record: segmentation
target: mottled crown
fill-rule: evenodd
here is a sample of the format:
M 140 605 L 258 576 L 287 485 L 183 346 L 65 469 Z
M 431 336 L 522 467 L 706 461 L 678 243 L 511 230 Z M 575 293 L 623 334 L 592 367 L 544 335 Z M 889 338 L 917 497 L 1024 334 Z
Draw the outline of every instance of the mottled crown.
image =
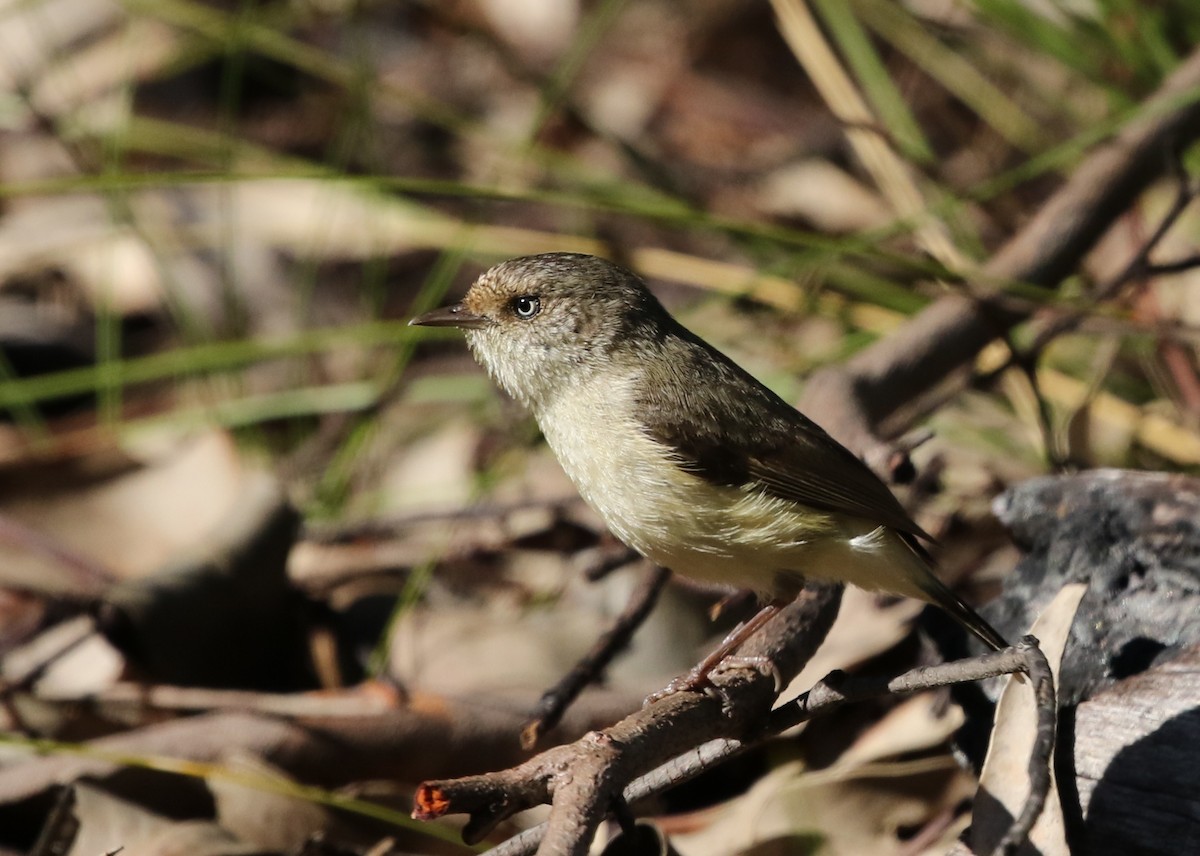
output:
M 638 276 L 604 259 L 584 254 L 553 253 L 512 259 L 487 270 L 472 286 L 461 304 L 470 313 L 487 319 L 489 323 L 467 331 L 467 341 L 478 359 L 505 390 L 535 410 L 564 385 L 621 357 L 615 352 L 628 346 L 636 349 L 658 337 L 663 326 L 672 321 Z

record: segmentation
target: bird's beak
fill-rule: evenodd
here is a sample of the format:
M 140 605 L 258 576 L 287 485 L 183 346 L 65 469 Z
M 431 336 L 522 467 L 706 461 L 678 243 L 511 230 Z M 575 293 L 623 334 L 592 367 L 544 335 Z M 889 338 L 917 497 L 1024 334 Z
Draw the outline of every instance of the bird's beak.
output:
M 490 318 L 470 312 L 461 302 L 433 310 L 412 318 L 409 322 L 409 326 L 420 326 L 443 327 L 449 326 L 470 329 L 482 328 L 492 323 Z

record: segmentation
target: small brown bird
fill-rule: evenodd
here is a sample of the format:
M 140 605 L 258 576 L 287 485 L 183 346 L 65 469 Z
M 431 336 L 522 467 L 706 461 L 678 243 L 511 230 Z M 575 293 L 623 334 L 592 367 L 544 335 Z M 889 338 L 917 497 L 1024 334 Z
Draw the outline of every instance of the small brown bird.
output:
M 566 473 L 619 539 L 652 561 L 688 577 L 753 590 L 770 601 L 792 599 L 807 577 L 852 583 L 863 588 L 917 598 L 938 605 L 994 649 L 1008 645 L 991 626 L 932 573 L 933 561 L 920 541 L 930 540 L 876 475 L 862 461 L 725 356 L 674 321 L 636 275 L 602 259 L 586 255 L 555 253 L 509 260 L 490 269 L 473 284 L 462 302 L 413 318 L 412 325 L 461 327 L 475 357 L 503 389 L 531 410 Z

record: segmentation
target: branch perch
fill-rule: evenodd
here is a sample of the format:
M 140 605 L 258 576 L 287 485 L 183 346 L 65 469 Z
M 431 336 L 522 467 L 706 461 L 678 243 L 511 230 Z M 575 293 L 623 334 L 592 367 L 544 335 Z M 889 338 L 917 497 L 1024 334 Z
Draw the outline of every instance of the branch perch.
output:
M 469 844 L 480 840 L 505 819 L 522 810 L 548 802 L 554 807 L 549 821 L 508 840 L 489 852 L 492 856 L 524 856 L 531 852 L 585 854 L 597 827 L 615 804 L 636 802 L 692 778 L 788 728 L 851 702 L 887 695 L 904 695 L 956 683 L 1020 672 L 1030 675 L 1038 710 L 1038 732 L 1029 764 L 1030 792 L 1023 809 L 995 852 L 1009 855 L 1024 841 L 1040 813 L 1049 790 L 1056 717 L 1053 677 L 1035 638 L 1027 637 L 1015 647 L 968 660 L 916 669 L 892 679 L 833 674 L 793 701 L 773 711 L 768 710 L 775 691 L 771 675 L 741 666 L 713 673 L 714 694 L 680 693 L 667 697 L 603 731 L 592 732 L 576 743 L 553 748 L 510 770 L 452 780 L 422 783 L 415 797 L 414 817 L 429 820 L 452 812 L 471 815 L 463 835 Z M 841 587 L 824 587 L 806 592 L 746 644 L 746 658 L 768 656 L 787 676 L 795 674 L 823 639 L 829 625 L 813 626 L 806 621 L 835 614 Z M 786 645 L 788 632 L 797 639 L 795 646 Z
M 598 826 L 629 781 L 717 736 L 742 740 L 761 730 L 777 692 L 775 670 L 785 682 L 798 673 L 823 641 L 836 615 L 842 592 L 841 585 L 811 585 L 744 645 L 741 654 L 746 661 L 764 659 L 774 668 L 761 671 L 749 665 L 723 669 L 712 674 L 713 693 L 676 693 L 640 710 L 610 728 L 591 733 L 575 743 L 551 749 L 510 770 L 459 779 L 422 783 L 416 792 L 413 815 L 419 819 L 431 819 L 449 813 L 470 814 L 463 840 L 477 842 L 501 821 L 530 806 L 550 801 L 554 809 L 541 837 L 540 853 L 584 854 Z

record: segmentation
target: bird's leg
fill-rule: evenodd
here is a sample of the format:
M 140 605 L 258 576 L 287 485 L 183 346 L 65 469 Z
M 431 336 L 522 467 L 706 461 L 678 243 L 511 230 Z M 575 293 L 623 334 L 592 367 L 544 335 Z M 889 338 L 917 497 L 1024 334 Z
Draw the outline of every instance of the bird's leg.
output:
M 702 691 L 710 685 L 709 677 L 712 672 L 732 655 L 748 639 L 760 629 L 780 611 L 781 603 L 776 601 L 763 606 L 758 613 L 728 634 L 722 643 L 686 674 L 676 678 L 666 687 L 652 694 L 645 699 L 644 705 L 649 705 L 675 693 L 687 691 Z M 757 664 L 757 659 L 747 658 L 747 664 Z
M 751 602 L 757 606 L 759 602 L 758 596 L 750 590 L 738 590 L 725 596 L 709 609 L 709 618 L 714 621 L 718 620 L 730 608 L 739 609 Z

